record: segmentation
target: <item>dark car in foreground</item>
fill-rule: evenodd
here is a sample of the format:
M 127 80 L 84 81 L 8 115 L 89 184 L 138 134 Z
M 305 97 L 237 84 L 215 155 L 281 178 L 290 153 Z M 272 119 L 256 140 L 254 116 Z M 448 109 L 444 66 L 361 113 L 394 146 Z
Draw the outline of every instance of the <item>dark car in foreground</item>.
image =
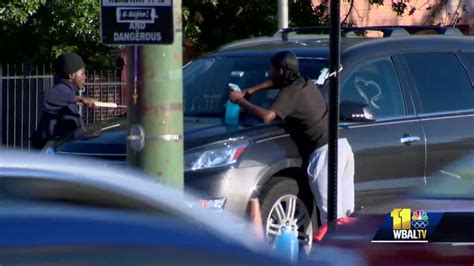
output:
M 202 205 L 199 198 L 172 187 L 158 183 L 155 178 L 138 171 L 118 166 L 112 166 L 103 161 L 51 156 L 45 154 L 0 150 L 0 236 L 0 262 L 7 265 L 272 265 L 290 265 L 288 258 L 269 248 L 256 232 L 262 232 L 244 219 L 213 210 Z M 365 265 L 365 260 L 356 254 L 347 253 L 332 260 L 324 265 Z M 339 248 L 327 248 L 324 256 L 318 257 L 301 255 L 298 262 L 291 265 L 317 265 L 332 253 L 339 252 Z
M 139 171 L 109 166 L 98 160 L 78 160 L 74 158 L 59 158 L 44 154 L 4 151 L 0 150 L 0 236 L 0 260 L 2 265 L 270 265 L 286 265 L 285 261 L 278 257 L 255 235 L 253 226 L 244 220 L 221 213 L 216 213 L 200 206 L 198 198 L 174 188 L 161 184 Z
M 340 135 L 347 138 L 355 154 L 356 207 L 362 209 L 375 203 L 392 198 L 417 186 L 424 186 L 432 180 L 428 173 L 439 171 L 442 166 L 474 149 L 474 37 L 456 36 L 456 29 L 432 27 L 426 30 L 444 34 L 413 36 L 401 27 L 378 27 L 343 30 L 341 62 L 341 112 Z M 286 132 L 282 121 L 265 125 L 242 112 L 238 126 L 226 126 L 222 121 L 229 83 L 234 83 L 245 89 L 269 78 L 269 57 L 279 50 L 291 50 L 299 57 L 301 73 L 317 81 L 325 95 L 329 88 L 324 82 L 329 50 L 328 35 L 306 34 L 314 29 L 283 29 L 273 37 L 242 41 L 230 44 L 187 65 L 184 69 L 184 110 L 185 188 L 202 192 L 220 208 L 241 215 L 245 214 L 249 198 L 256 197 L 260 199 L 267 238 L 272 243 L 286 226 L 293 225 L 302 244 L 311 245 L 313 232 L 318 223 L 313 199 L 297 148 Z M 58 154 L 99 157 L 125 163 L 127 131 L 126 120 L 109 122 L 100 135 L 85 139 L 63 141 L 50 150 Z M 255 94 L 250 101 L 267 108 L 279 91 L 269 90 Z M 360 37 L 360 31 L 375 30 L 383 32 L 386 38 L 374 38 Z

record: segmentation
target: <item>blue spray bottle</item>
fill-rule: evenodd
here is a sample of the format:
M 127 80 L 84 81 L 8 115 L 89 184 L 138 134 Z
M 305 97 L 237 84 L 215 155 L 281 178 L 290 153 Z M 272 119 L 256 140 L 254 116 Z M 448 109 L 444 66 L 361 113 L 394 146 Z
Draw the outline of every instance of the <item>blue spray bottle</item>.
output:
M 231 102 L 229 99 L 226 104 L 226 109 L 224 123 L 230 125 L 238 125 L 240 109 L 239 105 Z M 231 83 L 229 83 L 229 88 L 234 91 L 241 91 L 241 90 L 238 85 Z
M 275 247 L 279 255 L 288 260 L 294 263 L 298 262 L 299 247 L 299 243 L 297 237 L 293 231 L 291 230 L 285 229 L 278 238 Z

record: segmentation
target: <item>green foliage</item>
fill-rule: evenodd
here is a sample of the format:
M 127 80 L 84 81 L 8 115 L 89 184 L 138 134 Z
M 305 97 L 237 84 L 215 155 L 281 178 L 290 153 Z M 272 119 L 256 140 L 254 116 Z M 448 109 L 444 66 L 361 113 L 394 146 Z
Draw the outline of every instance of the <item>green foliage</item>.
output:
M 225 43 L 240 39 L 259 36 L 270 35 L 276 32 L 278 23 L 277 10 L 277 1 L 273 0 L 212 0 L 208 1 L 188 0 L 183 0 L 184 17 L 183 22 L 185 30 L 185 37 L 193 41 L 198 48 L 204 52 L 210 51 Z M 290 26 L 300 26 L 321 25 L 325 19 L 320 19 L 321 12 L 313 8 L 311 0 L 299 0 L 297 1 L 289 1 L 290 19 L 291 17 Z
M 271 35 L 277 31 L 278 19 L 277 15 L 278 1 L 272 0 L 211 0 L 207 1 L 203 0 L 183 0 L 183 24 L 185 31 L 185 38 L 193 42 L 195 46 L 202 52 L 212 51 L 221 45 L 236 40 L 245 38 Z M 322 0 L 321 4 L 314 7 L 311 0 L 298 0 L 296 1 L 288 1 L 289 5 L 289 27 L 296 27 L 329 25 L 329 17 L 328 0 Z M 383 0 L 370 0 L 378 3 Z M 346 26 L 351 23 L 345 23 Z
M 38 8 L 46 3 L 46 0 L 35 1 L 25 0 L 21 0 L 13 1 L 15 0 L 11 0 L 0 3 L 0 23 L 2 23 L 3 27 L 17 27 L 25 24 L 32 15 L 35 14 Z
M 109 55 L 111 48 L 101 44 L 100 35 L 100 0 L 0 0 L 0 33 L 2 37 L 0 43 L 0 62 L 28 62 L 40 63 L 49 62 L 63 51 L 77 52 L 85 59 L 89 66 L 110 66 L 114 65 Z M 214 50 L 221 45 L 235 40 L 252 37 L 271 35 L 278 29 L 277 7 L 278 1 L 272 0 L 183 0 L 182 17 L 186 51 L 192 48 L 191 57 Z M 291 27 L 329 25 L 329 0 L 322 0 L 320 5 L 314 7 L 311 0 L 289 1 L 290 23 Z M 402 16 L 409 7 L 408 0 L 392 0 L 392 8 L 395 13 Z M 367 0 L 371 5 L 383 5 L 383 0 Z M 351 21 L 345 21 L 343 25 L 351 25 Z M 410 14 L 415 11 L 411 8 Z M 343 0 L 350 2 L 355 0 Z
M 270 34 L 275 31 L 277 7 L 275 0 L 262 0 L 258 1 L 244 0 L 210 0 L 206 1 L 200 0 L 183 0 L 183 10 L 185 10 L 183 24 L 185 31 L 185 38 L 192 40 L 198 49 L 202 51 L 210 51 L 227 42 L 239 39 Z
M 110 48 L 102 45 L 100 41 L 100 1 L 94 0 L 10 0 L 0 3 L 0 22 L 4 26 L 0 28 L 0 33 L 3 37 L 0 43 L 0 62 L 21 62 L 48 63 L 62 52 L 77 52 L 92 66 L 109 66 L 113 63 L 108 57 Z
M 327 24 L 328 20 L 328 1 L 324 0 L 320 6 L 314 7 L 311 0 L 300 0 L 296 1 L 291 1 L 290 12 L 289 17 L 291 18 L 290 25 L 295 27 L 310 26 L 318 26 Z
M 185 37 L 192 41 L 193 43 L 197 43 L 199 40 L 199 35 L 201 31 L 196 22 L 191 15 L 191 14 L 188 7 L 183 6 L 182 10 L 183 16 L 183 27 L 185 35 Z

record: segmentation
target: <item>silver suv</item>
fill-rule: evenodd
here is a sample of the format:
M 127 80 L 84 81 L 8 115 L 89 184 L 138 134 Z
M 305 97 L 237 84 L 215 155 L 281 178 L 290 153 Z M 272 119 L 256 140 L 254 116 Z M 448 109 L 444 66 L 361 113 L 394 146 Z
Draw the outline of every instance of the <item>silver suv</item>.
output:
M 427 29 L 442 34 L 417 36 L 408 34 L 418 28 L 377 27 L 369 28 L 344 29 L 342 38 L 341 107 L 340 134 L 348 139 L 355 154 L 356 207 L 363 208 L 380 201 L 392 198 L 419 185 L 426 185 L 434 173 L 449 175 L 442 167 L 474 149 L 474 37 L 456 35 L 456 29 L 431 27 Z M 282 121 L 267 125 L 242 112 L 239 126 L 227 126 L 222 123 L 229 82 L 238 84 L 243 89 L 268 78 L 269 58 L 278 50 L 291 50 L 299 57 L 302 74 L 320 81 L 324 93 L 328 89 L 320 75 L 327 66 L 329 40 L 327 35 L 304 34 L 314 29 L 285 29 L 273 37 L 253 39 L 233 43 L 194 61 L 184 68 L 185 162 L 185 188 L 203 192 L 210 206 L 242 215 L 246 212 L 248 200 L 252 197 L 259 197 L 268 241 L 274 241 L 284 226 L 296 229 L 302 245 L 311 246 L 313 232 L 318 226 L 317 212 L 300 156 L 295 145 L 286 132 Z M 122 126 L 107 130 L 93 139 L 63 141 L 56 146 L 56 153 L 94 156 L 125 162 L 127 132 L 124 120 Z M 270 90 L 257 93 L 251 100 L 258 105 L 267 107 L 279 91 Z M 368 38 L 359 36 L 365 30 L 381 30 L 386 38 Z

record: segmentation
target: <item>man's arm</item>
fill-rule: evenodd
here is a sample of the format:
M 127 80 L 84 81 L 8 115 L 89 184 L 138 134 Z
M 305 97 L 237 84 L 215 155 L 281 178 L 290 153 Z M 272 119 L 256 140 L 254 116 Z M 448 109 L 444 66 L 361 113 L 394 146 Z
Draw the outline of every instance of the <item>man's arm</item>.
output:
M 277 118 L 277 114 L 274 111 L 265 109 L 255 105 L 251 103 L 244 98 L 244 93 L 236 91 L 231 91 L 228 99 L 237 104 L 243 108 L 248 111 L 253 115 L 259 118 L 266 124 L 270 123 L 275 119 Z
M 81 96 L 75 96 L 76 103 L 77 102 L 78 102 L 82 103 L 88 107 L 92 107 L 95 103 L 95 99 L 87 97 Z
M 239 106 L 240 106 L 245 109 L 251 113 L 255 116 L 259 118 L 266 124 L 270 123 L 277 118 L 277 114 L 274 111 L 263 108 L 255 105 L 243 98 L 238 102 Z
M 257 92 L 258 91 L 272 88 L 273 84 L 274 83 L 270 80 L 267 80 L 252 87 L 250 87 L 244 90 L 244 93 L 247 94 L 251 95 Z

